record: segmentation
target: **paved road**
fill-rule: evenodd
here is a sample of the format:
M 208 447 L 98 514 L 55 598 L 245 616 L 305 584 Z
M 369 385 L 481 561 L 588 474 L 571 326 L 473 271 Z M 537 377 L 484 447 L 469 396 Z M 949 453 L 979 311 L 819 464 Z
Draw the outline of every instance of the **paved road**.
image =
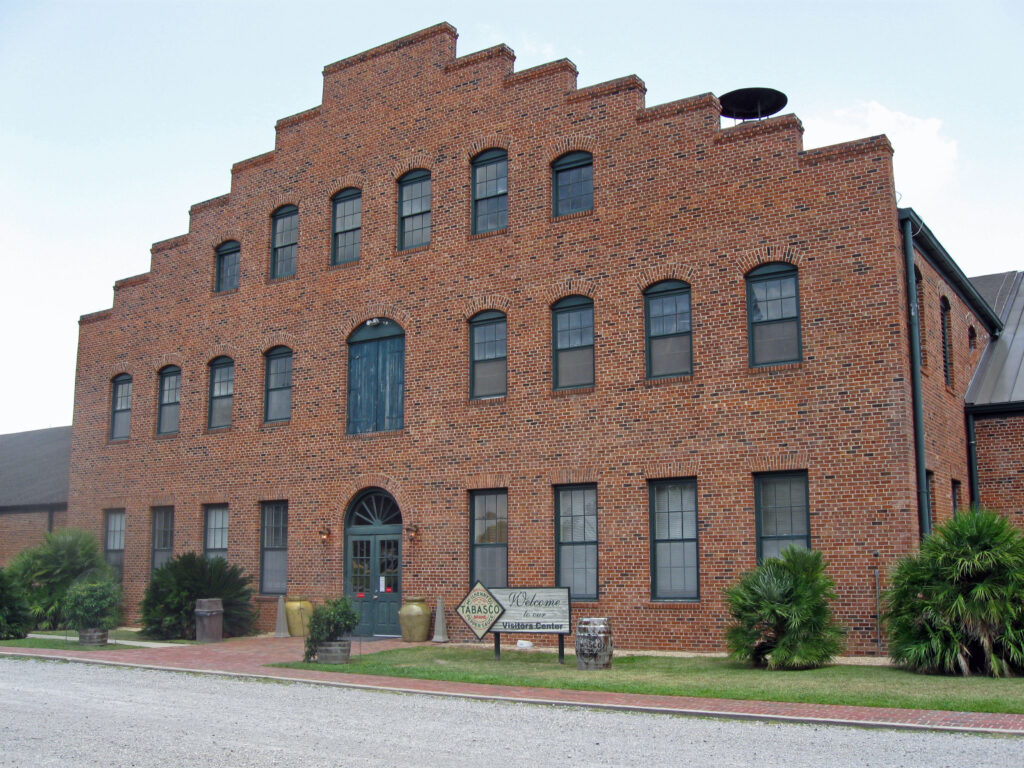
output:
M 20 659 L 0 659 L 0 766 L 196 766 L 418 766 L 523 766 L 645 766 L 847 766 L 1008 767 L 1024 765 L 1024 739 L 703 719 L 475 701 L 132 669 Z

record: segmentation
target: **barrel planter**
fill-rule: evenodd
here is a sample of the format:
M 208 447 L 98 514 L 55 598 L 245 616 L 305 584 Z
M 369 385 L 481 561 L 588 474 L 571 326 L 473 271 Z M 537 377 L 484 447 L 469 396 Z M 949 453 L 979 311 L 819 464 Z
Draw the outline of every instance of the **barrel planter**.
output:
M 86 645 L 103 645 L 108 643 L 108 631 L 104 629 L 84 629 L 79 631 L 79 644 Z
M 350 659 L 351 641 L 347 639 L 343 640 L 323 642 L 318 645 L 317 652 L 317 659 L 320 664 L 343 664 L 348 663 Z
M 577 626 L 575 642 L 575 648 L 577 659 L 577 669 L 582 670 L 591 670 L 608 669 L 612 666 L 613 646 L 611 625 L 607 618 L 581 618 Z

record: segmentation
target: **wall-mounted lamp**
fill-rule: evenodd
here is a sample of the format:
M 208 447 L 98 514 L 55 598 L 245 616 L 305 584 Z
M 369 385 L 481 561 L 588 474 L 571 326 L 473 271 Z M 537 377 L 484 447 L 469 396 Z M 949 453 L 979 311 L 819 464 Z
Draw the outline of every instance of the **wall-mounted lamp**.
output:
M 325 524 L 320 527 L 318 534 L 322 543 L 326 544 L 331 532 L 330 528 Z
M 419 530 L 418 525 L 414 524 L 409 524 L 407 528 L 410 540 L 415 540 L 418 534 Z
M 364 323 L 368 327 L 375 327 L 381 324 L 381 319 L 376 317 L 369 319 Z

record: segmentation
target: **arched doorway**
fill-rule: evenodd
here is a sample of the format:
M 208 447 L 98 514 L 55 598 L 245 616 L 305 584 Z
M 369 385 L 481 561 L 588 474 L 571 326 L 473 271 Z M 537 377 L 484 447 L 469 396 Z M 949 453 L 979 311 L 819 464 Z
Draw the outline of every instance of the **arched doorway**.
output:
M 381 488 L 367 488 L 355 496 L 347 511 L 345 521 L 345 592 L 362 618 L 355 631 L 356 635 L 400 635 L 398 613 L 401 603 L 401 551 L 402 517 L 398 505 L 392 496 Z

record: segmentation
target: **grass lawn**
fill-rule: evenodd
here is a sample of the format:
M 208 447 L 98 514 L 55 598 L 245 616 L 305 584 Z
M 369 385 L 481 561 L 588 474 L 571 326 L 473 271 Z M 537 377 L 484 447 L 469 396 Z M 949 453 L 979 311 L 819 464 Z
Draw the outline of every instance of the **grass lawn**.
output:
M 139 647 L 113 643 L 105 645 L 80 645 L 76 639 L 66 640 L 56 637 L 52 639 L 46 638 L 29 638 L 13 640 L 0 640 L 0 646 L 7 647 L 85 651 L 97 650 L 126 649 L 135 649 Z
M 677 658 L 642 656 L 616 656 L 611 670 L 585 672 L 576 670 L 575 657 L 567 652 L 565 665 L 558 665 L 556 653 L 502 650 L 501 661 L 495 661 L 491 650 L 448 646 L 400 649 L 359 656 L 344 666 L 297 662 L 272 665 L 279 667 L 475 683 L 648 694 L 963 711 L 1024 713 L 1024 678 L 1001 679 L 952 677 L 920 675 L 888 667 L 864 666 L 833 666 L 816 670 L 777 672 L 752 669 L 723 658 Z

